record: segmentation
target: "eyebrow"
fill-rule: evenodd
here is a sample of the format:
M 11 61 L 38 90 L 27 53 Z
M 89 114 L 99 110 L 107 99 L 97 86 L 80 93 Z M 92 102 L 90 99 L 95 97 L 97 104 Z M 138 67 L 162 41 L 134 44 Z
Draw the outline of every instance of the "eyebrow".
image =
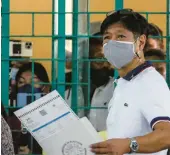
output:
M 117 33 L 125 33 L 123 29 L 117 29 L 119 30 L 115 31 Z M 107 31 L 105 31 L 103 35 L 104 35 L 113 34 Z
M 107 32 L 104 32 L 103 36 L 108 34 L 112 34 L 111 33 L 106 31 Z

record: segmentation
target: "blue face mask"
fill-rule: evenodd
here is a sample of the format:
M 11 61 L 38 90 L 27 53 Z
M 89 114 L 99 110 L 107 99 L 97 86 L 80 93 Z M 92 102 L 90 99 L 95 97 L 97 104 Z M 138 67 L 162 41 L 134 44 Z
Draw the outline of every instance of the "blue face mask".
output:
M 18 107 L 22 107 L 31 103 L 31 102 L 36 100 L 40 98 L 46 94 L 44 92 L 43 94 L 42 88 L 36 88 L 34 87 L 32 92 L 32 86 L 29 84 L 27 84 L 23 86 L 19 88 L 18 87 L 17 101 L 17 105 Z
M 42 88 L 36 88 L 34 87 L 32 91 L 32 86 L 29 84 L 27 84 L 23 86 L 18 88 L 18 93 L 42 93 Z

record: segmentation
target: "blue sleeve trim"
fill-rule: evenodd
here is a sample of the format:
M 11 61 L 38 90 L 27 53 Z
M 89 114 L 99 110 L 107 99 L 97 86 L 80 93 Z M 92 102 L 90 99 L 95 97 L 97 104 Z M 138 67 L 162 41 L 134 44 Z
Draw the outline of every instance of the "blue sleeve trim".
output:
M 157 117 L 153 119 L 152 120 L 150 124 L 151 128 L 153 129 L 154 124 L 159 121 L 170 121 L 170 117 L 164 117 L 166 116 L 162 117 Z

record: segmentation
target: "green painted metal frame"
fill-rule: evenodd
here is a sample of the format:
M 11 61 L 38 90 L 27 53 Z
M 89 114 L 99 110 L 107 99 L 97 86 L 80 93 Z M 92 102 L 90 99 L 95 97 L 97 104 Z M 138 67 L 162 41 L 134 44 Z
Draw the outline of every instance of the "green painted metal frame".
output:
M 170 87 L 170 37 L 166 38 L 166 60 L 169 61 L 169 63 L 167 63 L 167 67 L 166 65 L 167 69 L 167 74 L 166 79 L 169 86 Z M 167 0 L 167 12 L 169 12 L 167 15 L 167 22 L 166 26 L 167 32 L 166 31 L 167 34 L 165 35 L 170 36 L 170 13 L 169 15 L 170 11 L 170 0 Z
M 58 35 L 64 36 L 65 34 L 65 0 L 58 0 L 58 13 L 59 11 L 58 18 Z M 57 79 L 58 81 L 59 82 L 65 83 L 65 61 L 58 61 L 58 75 Z M 65 59 L 65 38 L 58 38 L 58 59 L 66 60 Z M 65 95 L 65 85 L 57 85 L 57 89 L 61 96 L 64 97 Z M 54 78 L 53 80 L 55 80 Z
M 52 40 L 52 61 L 51 59 L 52 63 L 51 65 L 52 71 L 51 70 L 52 84 L 52 90 L 56 89 L 56 83 L 55 85 L 56 81 L 56 68 L 57 64 L 55 59 L 57 58 L 56 52 L 55 49 L 55 42 L 56 44 L 55 40 L 57 40 L 53 37 L 51 38 Z M 52 36 L 56 35 L 55 34 L 55 14 L 52 14 Z M 56 10 L 55 5 L 55 0 L 52 0 L 52 12 L 55 12 L 55 8 Z M 63 3 L 62 5 L 64 5 Z M 58 48 L 60 48 L 59 46 Z
M 9 59 L 9 40 L 10 24 L 10 15 L 8 14 L 2 14 L 2 25 L 1 30 L 2 36 L 9 36 L 5 38 L 2 37 L 1 44 L 1 55 L 2 59 Z M 9 68 L 9 61 L 2 61 L 1 64 L 1 99 L 4 105 L 7 106 L 8 106 L 9 100 Z M 10 0 L 2 0 L 2 12 L 9 12 L 10 10 Z
M 74 37 L 76 38 L 73 38 L 72 43 L 72 82 L 74 83 L 78 83 L 79 79 L 78 70 L 78 60 L 77 62 L 78 56 L 78 37 Z M 73 0 L 73 12 L 75 12 L 75 14 L 73 14 L 73 36 L 77 36 L 79 31 L 78 27 L 79 25 L 78 21 L 79 17 L 78 18 L 79 5 L 78 0 Z M 77 114 L 78 98 L 78 85 L 72 85 L 72 88 L 71 107 L 76 114 Z
M 115 0 L 115 10 L 118 10 L 123 9 L 124 4 L 124 0 Z M 117 70 L 115 70 L 114 73 L 114 79 L 117 79 L 119 75 Z M 116 84 L 115 82 L 115 86 L 116 88 Z
M 115 0 L 115 10 L 118 10 L 123 9 L 124 5 L 124 0 Z
M 87 72 L 86 70 L 87 76 L 87 83 L 88 83 L 87 87 L 88 85 L 87 90 L 87 108 L 88 106 L 90 110 L 91 105 L 90 101 L 90 97 L 91 91 L 90 93 L 91 89 L 90 87 L 91 81 L 91 77 L 90 79 L 91 75 L 90 68 L 91 61 L 88 61 L 86 66 L 87 68 Z M 91 28 L 90 25 L 91 27 L 90 22 L 90 14 L 87 14 L 87 33 L 90 37 L 90 30 Z M 87 12 L 90 12 L 89 8 L 90 10 L 90 4 L 89 0 L 87 0 Z M 87 46 L 87 52 L 86 50 L 88 57 L 89 55 L 89 49 L 88 51 L 89 47 L 89 41 L 87 44 L 88 48 Z M 85 114 L 87 113 L 89 112 L 85 112 Z M 86 100 L 85 101 L 86 103 Z

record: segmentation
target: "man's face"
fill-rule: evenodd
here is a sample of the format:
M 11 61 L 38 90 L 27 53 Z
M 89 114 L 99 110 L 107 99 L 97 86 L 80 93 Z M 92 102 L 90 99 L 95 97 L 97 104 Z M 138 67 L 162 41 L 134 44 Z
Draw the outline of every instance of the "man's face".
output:
M 103 36 L 103 44 L 107 43 L 110 40 L 116 41 L 120 41 L 135 42 L 135 47 L 136 47 L 135 51 L 137 52 L 139 51 L 143 51 L 144 45 L 145 45 L 146 37 L 143 35 L 138 38 L 140 39 L 135 38 L 133 33 L 127 29 L 121 24 L 119 23 L 115 23 L 117 24 L 113 24 L 110 26 L 108 28 L 105 32 Z
M 166 80 L 166 64 L 164 63 L 155 63 L 157 62 L 151 64 L 153 64 L 153 68 L 154 66 L 155 68 Z M 160 58 L 156 56 L 149 56 L 145 58 L 147 59 L 145 60 L 159 60 Z

